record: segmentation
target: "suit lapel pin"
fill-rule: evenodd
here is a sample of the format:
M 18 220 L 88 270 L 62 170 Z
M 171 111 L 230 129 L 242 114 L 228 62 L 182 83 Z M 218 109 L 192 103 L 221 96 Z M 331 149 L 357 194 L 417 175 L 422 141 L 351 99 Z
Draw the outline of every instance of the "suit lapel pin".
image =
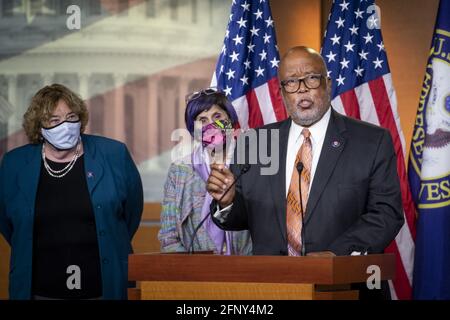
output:
M 333 141 L 331 145 L 333 146 L 331 147 L 337 148 L 342 144 L 338 141 L 336 140 L 334 141 Z
M 93 172 L 89 172 L 91 171 L 87 172 L 87 177 L 89 178 L 93 178 L 94 176 Z

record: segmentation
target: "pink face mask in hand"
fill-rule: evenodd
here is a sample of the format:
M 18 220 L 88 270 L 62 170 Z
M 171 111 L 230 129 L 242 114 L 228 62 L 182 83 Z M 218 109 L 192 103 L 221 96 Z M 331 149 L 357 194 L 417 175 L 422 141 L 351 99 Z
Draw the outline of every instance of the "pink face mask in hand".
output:
M 232 125 L 229 121 L 225 120 L 217 120 L 207 125 L 202 128 L 202 141 L 203 147 L 207 147 L 212 148 L 222 145 L 226 143 L 227 134 L 227 130 L 233 129 Z

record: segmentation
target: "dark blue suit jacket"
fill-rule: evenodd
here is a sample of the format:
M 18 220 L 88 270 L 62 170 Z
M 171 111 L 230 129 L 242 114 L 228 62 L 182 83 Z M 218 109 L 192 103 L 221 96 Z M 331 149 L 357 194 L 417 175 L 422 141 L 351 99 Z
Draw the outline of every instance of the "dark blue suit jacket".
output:
M 104 299 L 127 299 L 127 290 L 128 254 L 132 252 L 131 240 L 139 225 L 143 207 L 143 193 L 141 180 L 137 169 L 125 145 L 119 142 L 98 136 L 82 135 L 87 185 L 94 211 L 98 236 L 103 292 Z M 11 253 L 9 283 L 9 291 L 10 299 L 30 299 L 32 287 L 32 265 L 33 231 L 35 200 L 41 168 L 41 156 L 42 144 L 30 144 L 15 149 L 4 155 L 0 169 L 0 232 L 11 246 Z
M 343 116 L 332 110 L 330 120 L 314 178 L 312 183 L 305 213 L 305 240 L 307 252 L 331 251 L 338 255 L 347 255 L 354 251 L 373 253 L 381 253 L 394 239 L 404 222 L 399 179 L 397 174 L 396 157 L 391 137 L 387 130 L 370 124 Z M 279 133 L 279 151 L 273 157 L 279 164 L 279 173 L 272 175 L 261 175 L 261 168 L 268 167 L 261 159 L 252 164 L 250 169 L 237 183 L 236 194 L 231 212 L 223 223 L 213 217 L 215 224 L 226 230 L 250 230 L 253 244 L 253 254 L 258 255 L 287 255 L 286 196 L 285 172 L 287 145 L 291 119 L 267 125 L 255 131 L 260 132 L 264 129 L 273 130 Z M 259 142 L 244 144 L 244 152 L 237 150 L 236 155 L 259 155 L 258 146 L 265 144 Z M 260 136 L 259 140 L 266 139 L 267 150 L 271 150 L 270 134 Z M 235 164 L 230 167 L 236 176 L 239 172 L 240 166 Z M 210 208 L 215 211 L 216 204 L 214 200 Z

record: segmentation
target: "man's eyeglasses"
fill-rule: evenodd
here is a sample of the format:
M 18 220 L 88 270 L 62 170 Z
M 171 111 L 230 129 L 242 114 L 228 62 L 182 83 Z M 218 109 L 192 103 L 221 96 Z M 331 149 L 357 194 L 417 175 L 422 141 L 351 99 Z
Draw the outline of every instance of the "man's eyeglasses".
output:
M 190 101 L 197 99 L 203 95 L 210 95 L 218 93 L 223 93 L 216 88 L 218 87 L 210 87 L 201 90 L 190 93 L 185 96 L 185 101 L 187 105 Z
M 297 92 L 300 88 L 300 83 L 303 82 L 306 88 L 311 89 L 316 89 L 321 85 L 321 81 L 324 76 L 320 74 L 310 74 L 303 77 L 288 79 L 281 81 L 281 85 L 286 92 L 289 93 L 293 93 Z

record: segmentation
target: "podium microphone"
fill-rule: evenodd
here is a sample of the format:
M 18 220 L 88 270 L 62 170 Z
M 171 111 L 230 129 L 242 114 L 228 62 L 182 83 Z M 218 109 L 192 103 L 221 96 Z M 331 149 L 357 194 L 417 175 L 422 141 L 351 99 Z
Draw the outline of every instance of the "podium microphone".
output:
M 239 174 L 233 182 L 226 190 L 217 202 L 219 203 L 224 197 L 244 174 L 248 172 L 251 166 L 250 164 L 244 164 L 241 168 Z M 189 246 L 188 252 L 191 254 L 195 253 L 194 252 L 193 244 L 199 229 L 205 222 L 207 218 L 211 215 L 211 210 L 200 222 L 195 229 L 193 235 L 192 234 L 192 239 Z
M 301 188 L 301 175 L 304 168 L 304 166 L 302 162 L 298 162 L 296 166 L 299 176 L 299 187 L 300 201 L 300 205 L 302 217 L 301 223 L 302 227 L 301 232 L 301 241 L 302 245 L 301 250 L 301 256 L 306 256 L 306 252 L 305 233 L 304 214 L 304 213 Z

